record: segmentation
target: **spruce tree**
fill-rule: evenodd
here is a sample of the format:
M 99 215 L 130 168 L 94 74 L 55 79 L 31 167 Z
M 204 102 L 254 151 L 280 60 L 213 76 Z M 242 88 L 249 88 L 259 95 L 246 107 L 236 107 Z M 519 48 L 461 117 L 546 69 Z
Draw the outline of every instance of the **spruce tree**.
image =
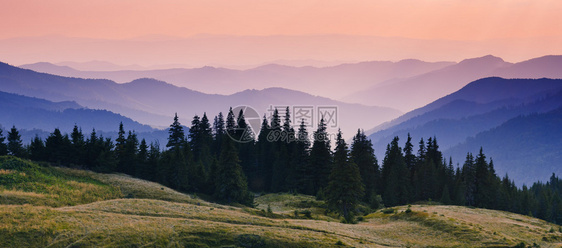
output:
M 222 145 L 222 141 L 226 132 L 225 127 L 225 123 L 224 118 L 222 112 L 219 112 L 218 116 L 215 116 L 213 126 L 213 138 L 212 153 L 216 159 L 220 154 L 220 149 Z
M 47 159 L 47 155 L 44 142 L 43 141 L 40 137 L 36 135 L 28 147 L 29 157 L 31 160 L 40 161 L 46 161 Z
M 163 152 L 161 159 L 158 165 L 157 173 L 158 181 L 163 184 L 177 190 L 185 192 L 190 189 L 189 180 L 189 173 L 188 175 L 189 167 L 188 159 L 183 149 L 176 148 L 172 148 L 168 150 Z
M 178 119 L 177 112 L 174 117 L 174 121 L 173 122 L 170 126 L 168 133 L 169 133 L 168 143 L 167 143 L 166 147 L 170 149 L 181 149 L 185 147 L 186 140 L 185 139 L 185 134 L 183 128 L 180 123 Z
M 191 122 L 191 127 L 189 128 L 189 132 L 188 136 L 190 144 L 191 147 L 194 155 L 194 159 L 198 161 L 201 150 L 201 136 L 201 132 L 200 127 L 201 129 L 201 124 L 200 117 L 196 114 Z
M 124 149 L 120 163 L 122 164 L 122 168 L 123 172 L 129 175 L 133 175 L 137 174 L 136 169 L 137 171 L 138 162 L 137 157 L 138 159 L 138 148 L 139 144 L 137 136 L 135 132 L 129 131 L 127 137 L 125 141 Z
M 286 141 L 282 145 L 284 148 L 280 154 L 283 159 L 284 157 L 285 171 L 285 180 L 283 190 L 292 192 L 296 191 L 298 187 L 297 182 L 297 164 L 298 162 L 296 154 L 294 153 L 296 148 L 296 136 L 295 131 L 291 123 L 291 115 L 288 106 L 286 109 L 283 127 L 283 132 L 286 133 Z
M 253 197 L 248 190 L 246 178 L 240 165 L 240 161 L 238 158 L 238 152 L 231 139 L 225 139 L 223 143 L 222 151 L 217 165 L 217 169 L 215 181 L 215 190 L 214 195 L 216 199 L 228 203 L 238 203 L 250 206 L 253 206 Z
M 479 153 L 475 160 L 475 177 L 476 181 L 475 200 L 475 205 L 481 207 L 489 207 L 492 205 L 493 197 L 491 189 L 493 185 L 493 179 L 494 179 L 489 170 L 489 166 L 487 162 L 482 148 L 481 147 Z
M 110 172 L 115 172 L 117 168 L 118 161 L 116 155 L 114 151 L 115 146 L 110 138 L 105 138 L 100 135 L 98 139 L 99 144 L 101 148 L 101 151 L 94 162 L 94 170 L 105 173 Z
M 466 157 L 465 163 L 463 164 L 462 171 L 464 193 L 465 197 L 464 201 L 466 205 L 471 206 L 475 206 L 477 185 L 477 181 L 475 173 L 474 158 L 472 154 L 468 153 Z
M 160 146 L 158 142 L 157 141 L 155 142 L 151 142 L 149 148 L 147 159 L 147 171 L 146 169 L 147 174 L 145 175 L 145 179 L 153 181 L 157 181 L 157 170 L 161 156 Z
M 236 128 L 237 124 L 236 122 L 236 118 L 233 112 L 232 108 L 231 106 L 227 115 L 225 129 L 226 133 L 232 138 L 233 137 L 235 137 Z M 221 143 L 221 147 L 222 149 L 222 145 Z
M 202 161 L 206 168 L 210 167 L 212 153 L 213 131 L 210 122 L 205 112 L 201 118 L 200 129 L 200 135 L 199 139 L 200 139 L 201 150 L 198 158 Z
M 255 143 L 255 135 L 252 129 L 248 124 L 245 119 L 244 113 L 241 108 L 237 117 L 236 136 L 238 141 L 235 145 L 238 149 L 238 154 L 241 166 L 245 175 L 247 180 L 254 180 L 257 170 L 255 159 L 255 153 L 254 149 Z
M 363 199 L 366 202 L 372 205 L 376 205 L 377 186 L 380 182 L 380 171 L 376 156 L 374 154 L 374 150 L 371 142 L 362 130 L 358 130 L 356 135 L 353 138 L 353 142 L 351 145 L 351 150 L 350 155 L 353 162 L 358 166 L 362 178 L 362 182 L 365 188 L 365 195 Z
M 270 191 L 271 187 L 272 169 L 273 160 L 272 151 L 272 143 L 269 139 L 270 132 L 271 130 L 269 124 L 265 115 L 264 114 L 256 146 L 257 171 L 253 181 L 249 181 L 249 186 L 252 190 L 259 191 Z
M 70 162 L 77 165 L 83 165 L 86 163 L 85 160 L 85 143 L 84 136 L 81 129 L 76 125 L 74 125 L 73 130 L 70 137 L 71 138 L 72 146 L 71 157 Z
M 296 138 L 295 151 L 293 152 L 295 160 L 297 188 L 298 192 L 303 193 L 313 194 L 314 190 L 313 182 L 314 178 L 314 171 L 310 165 L 309 161 L 310 151 L 310 142 L 308 134 L 307 127 L 303 119 L 301 121 Z
M 3 131 L 0 126 L 0 156 L 7 155 L 8 153 L 8 148 L 6 143 L 5 142 L 6 137 L 3 136 Z
M 310 157 L 309 161 L 312 172 L 313 170 L 313 175 L 312 188 L 313 192 L 307 192 L 314 194 L 323 189 L 327 186 L 329 177 L 331 173 L 332 165 L 332 160 L 330 148 L 330 141 L 326 129 L 326 125 L 323 119 L 321 119 L 318 125 L 318 129 L 314 132 L 314 139 L 310 154 Z
M 382 177 L 384 186 L 383 189 L 383 200 L 386 206 L 393 206 L 408 203 L 410 197 L 409 172 L 404 161 L 404 156 L 398 142 L 400 138 L 395 137 L 392 142 L 388 145 L 383 162 L 382 171 Z
M 21 136 L 15 126 L 14 125 L 8 133 L 8 137 L 7 138 L 8 142 L 7 147 L 9 154 L 18 157 L 23 157 L 24 155 L 24 151 Z
M 412 139 L 410 135 L 410 133 L 408 133 L 407 138 L 407 140 L 404 147 L 404 157 L 406 165 L 410 171 L 412 173 L 413 173 L 415 168 L 416 162 L 416 157 L 413 153 L 413 144 L 411 143 Z
M 162 153 L 160 162 L 158 164 L 157 175 L 157 179 L 159 182 L 178 190 L 183 191 L 189 190 L 189 180 L 188 176 L 189 166 L 189 154 L 190 148 L 185 138 L 185 134 L 183 128 L 179 122 L 177 114 L 175 114 L 173 123 L 171 124 L 168 132 L 169 134 L 167 145 L 168 150 Z
M 279 132 L 280 135 L 278 140 L 273 141 L 272 145 L 274 160 L 273 165 L 272 188 L 271 187 L 272 192 L 287 191 L 292 191 L 296 189 L 295 171 L 291 161 L 294 142 L 295 138 L 294 134 L 294 130 L 291 125 L 289 108 L 287 106 L 282 126 L 275 128 L 272 132 Z M 275 109 L 272 122 L 274 123 L 280 120 L 277 109 Z M 278 126 L 280 124 L 273 124 L 274 126 Z
M 359 170 L 356 164 L 350 161 L 347 145 L 343 139 L 341 131 L 338 131 L 336 142 L 336 146 L 334 154 L 334 165 L 329 178 L 329 184 L 326 191 L 327 203 L 333 208 L 337 209 L 338 213 L 344 217 L 346 223 L 354 223 L 353 219 L 356 207 L 364 194 L 364 188 Z
M 125 166 L 126 168 L 125 162 L 126 164 L 125 157 L 125 150 L 126 136 L 125 138 L 126 133 L 122 122 L 120 122 L 118 132 L 118 136 L 116 140 L 115 147 L 115 152 L 118 162 L 117 167 L 117 171 L 120 172 L 125 173 Z
M 150 166 L 148 162 L 149 154 L 149 148 L 147 143 L 145 139 L 143 138 L 140 143 L 139 146 L 138 153 L 136 158 L 137 164 L 137 168 L 135 171 L 135 176 L 140 178 L 147 179 L 149 178 L 151 173 L 152 173 L 150 170 Z
M 54 163 L 64 165 L 68 165 L 70 155 L 72 151 L 72 144 L 67 134 L 63 136 L 60 130 L 56 128 L 53 133 L 51 133 L 45 142 L 45 147 L 47 155 L 48 161 Z
M 443 188 L 442 195 L 440 201 L 443 204 L 447 205 L 451 204 L 451 202 L 450 193 L 447 185 L 445 185 L 444 190 Z

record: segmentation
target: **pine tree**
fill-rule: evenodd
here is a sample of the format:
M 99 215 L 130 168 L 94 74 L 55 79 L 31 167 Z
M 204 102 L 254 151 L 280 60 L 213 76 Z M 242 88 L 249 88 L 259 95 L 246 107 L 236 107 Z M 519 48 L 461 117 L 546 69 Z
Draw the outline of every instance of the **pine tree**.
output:
M 246 178 L 239 163 L 238 154 L 237 150 L 233 143 L 230 139 L 225 139 L 219 161 L 217 165 L 217 169 L 215 183 L 215 189 L 214 196 L 219 200 L 228 203 L 239 203 L 250 206 L 253 206 L 253 197 L 247 189 L 247 183 Z
M 249 181 L 251 189 L 255 191 L 270 191 L 271 187 L 272 169 L 273 160 L 272 151 L 272 143 L 269 139 L 271 129 L 267 120 L 266 116 L 264 114 L 256 146 L 257 171 L 255 176 L 253 180 Z
M 86 140 L 85 148 L 86 160 L 86 167 L 95 171 L 107 173 L 108 172 L 115 172 L 117 165 L 117 159 L 114 150 L 115 147 L 111 139 L 104 139 L 101 135 L 98 137 L 94 128 L 89 136 L 91 137 Z
M 163 152 L 157 170 L 157 180 L 161 183 L 174 189 L 185 192 L 190 189 L 189 174 L 189 166 L 188 159 L 185 154 L 184 150 L 177 148 L 172 148 Z
M 85 160 L 85 143 L 84 136 L 81 129 L 76 125 L 74 125 L 74 127 L 70 137 L 71 138 L 72 146 L 71 157 L 70 162 L 77 165 L 83 165 L 86 163 Z
M 137 136 L 135 132 L 129 131 L 127 137 L 125 141 L 124 149 L 120 163 L 122 163 L 122 169 L 124 173 L 131 175 L 137 174 L 136 169 L 137 171 L 138 161 L 137 159 L 138 155 L 138 148 L 139 144 Z
M 120 172 L 125 173 L 125 166 L 126 168 L 125 162 L 126 164 L 125 157 L 125 147 L 126 139 L 125 135 L 126 133 L 122 122 L 120 122 L 119 127 L 118 134 L 118 138 L 116 139 L 115 148 L 115 152 L 118 162 L 117 167 L 117 171 Z
M 323 189 L 327 186 L 332 167 L 332 161 L 330 149 L 330 141 L 328 135 L 326 131 L 326 125 L 323 119 L 321 119 L 317 129 L 314 133 L 314 139 L 310 154 L 309 163 L 310 161 L 310 168 L 313 172 L 313 180 L 312 184 L 313 188 L 313 192 L 306 192 L 309 193 L 315 193 Z
M 220 149 L 222 145 L 222 141 L 226 132 L 225 127 L 225 123 L 224 118 L 222 112 L 219 112 L 218 116 L 215 116 L 213 126 L 213 136 L 214 134 L 213 140 L 212 153 L 216 159 L 220 154 Z
M 46 161 L 47 159 L 47 155 L 45 147 L 43 140 L 36 135 L 32 141 L 31 142 L 28 148 L 29 157 L 31 160 L 40 161 Z
M 314 171 L 310 165 L 309 161 L 310 151 L 310 142 L 306 125 L 304 121 L 305 120 L 301 120 L 296 139 L 295 151 L 293 152 L 295 161 L 295 165 L 297 173 L 296 175 L 297 187 L 298 192 L 311 194 L 314 192 L 313 185 L 314 175 Z
M 282 127 L 280 124 L 273 124 L 271 125 L 276 127 L 271 132 L 279 132 L 279 138 L 272 142 L 273 158 L 274 156 L 273 162 L 272 183 L 271 192 L 278 192 L 288 190 L 294 190 L 296 186 L 294 185 L 295 181 L 294 174 L 296 173 L 291 165 L 291 159 L 290 161 L 294 137 L 294 130 L 291 125 L 289 108 L 287 107 Z M 272 123 L 276 123 L 281 121 L 276 108 L 272 119 Z
M 7 147 L 9 154 L 18 157 L 22 157 L 25 155 L 21 138 L 21 136 L 15 126 L 14 125 L 8 133 L 8 137 L 7 138 L 8 142 Z
M 336 148 L 334 154 L 334 165 L 329 178 L 329 184 L 327 188 L 327 203 L 333 208 L 337 209 L 338 213 L 342 215 L 347 223 L 353 223 L 353 219 L 356 207 L 364 194 L 364 188 L 359 170 L 356 164 L 350 161 L 347 145 L 343 139 L 341 131 L 338 131 L 336 142 Z
M 404 157 L 401 149 L 398 144 L 399 138 L 395 137 L 392 142 L 388 145 L 383 162 L 382 171 L 382 177 L 384 186 L 383 189 L 383 199 L 386 206 L 393 206 L 407 203 L 410 197 L 409 172 L 404 161 Z
M 477 156 L 475 162 L 475 174 L 476 182 L 475 201 L 475 205 L 481 207 L 491 207 L 494 196 L 491 189 L 493 185 L 494 175 L 491 174 L 489 165 L 486 161 L 486 158 L 481 147 L 479 153 Z
M 255 153 L 254 149 L 255 143 L 255 135 L 251 128 L 246 121 L 243 110 L 241 109 L 237 117 L 236 134 L 236 140 L 239 141 L 235 145 L 238 149 L 238 154 L 241 166 L 245 175 L 247 180 L 253 180 L 257 172 L 257 167 L 255 159 Z
M 8 153 L 8 148 L 6 142 L 5 144 L 5 139 L 7 139 L 3 136 L 3 132 L 1 128 L 0 129 L 0 156 L 7 155 Z
M 185 134 L 183 128 L 178 120 L 178 117 L 176 112 L 173 123 L 171 124 L 168 132 L 169 134 L 168 142 L 166 146 L 167 148 L 174 149 L 180 149 L 184 148 L 186 143 L 185 138 Z
M 191 147 L 194 155 L 194 159 L 198 161 L 201 150 L 201 136 L 201 132 L 200 127 L 201 129 L 201 123 L 200 119 L 198 115 L 194 115 L 193 119 L 191 122 L 191 127 L 189 128 L 189 132 L 188 136 L 190 144 Z
M 161 157 L 160 146 L 158 142 L 157 141 L 155 142 L 151 142 L 149 148 L 147 159 L 147 171 L 146 169 L 147 174 L 145 175 L 145 179 L 153 181 L 157 181 L 157 171 L 156 171 L 159 166 L 159 162 Z
M 447 185 L 445 185 L 444 190 L 443 188 L 442 195 L 440 201 L 443 204 L 447 205 L 451 204 L 451 199 L 449 190 Z
M 374 154 L 374 150 L 370 141 L 362 130 L 358 130 L 356 135 L 353 138 L 353 142 L 351 145 L 351 150 L 350 154 L 353 162 L 358 166 L 362 178 L 362 182 L 365 188 L 365 196 L 363 200 L 368 203 L 372 205 L 377 204 L 376 200 L 377 192 L 377 185 L 380 180 L 380 171 L 376 156 Z
M 211 125 L 207 116 L 204 112 L 202 119 L 201 117 L 200 130 L 200 138 L 201 150 L 199 155 L 198 155 L 200 160 L 203 161 L 205 168 L 209 168 L 211 161 L 211 156 L 213 156 L 212 152 L 213 132 Z
M 231 107 L 227 115 L 226 122 L 226 132 L 231 138 L 234 137 L 235 137 L 236 127 L 237 125 L 235 116 Z M 221 147 L 222 149 L 222 145 L 221 143 Z
M 104 138 L 100 135 L 98 139 L 98 146 L 100 146 L 100 151 L 94 162 L 93 170 L 100 172 L 106 173 L 111 172 L 116 172 L 118 162 L 117 157 L 114 151 L 115 146 L 110 138 Z
M 69 158 L 72 151 L 72 144 L 67 134 L 63 136 L 60 130 L 56 128 L 53 133 L 51 133 L 45 142 L 45 147 L 48 161 L 54 163 L 65 165 L 69 165 Z
M 288 106 L 286 109 L 283 127 L 283 131 L 286 137 L 286 142 L 282 142 L 283 149 L 280 154 L 284 161 L 285 178 L 283 190 L 294 192 L 298 189 L 297 180 L 297 168 L 296 166 L 298 162 L 294 153 L 296 148 L 296 136 L 295 131 L 291 123 L 291 118 L 289 108 Z
M 463 182 L 465 197 L 465 204 L 469 206 L 475 206 L 476 189 L 477 185 L 475 172 L 474 159 L 473 155 L 469 152 L 466 157 L 465 163 L 463 164 L 462 171 Z
M 416 157 L 413 153 L 413 144 L 411 143 L 412 139 L 410 135 L 410 133 L 408 133 L 407 138 L 407 140 L 404 147 L 404 153 L 405 163 L 408 168 L 412 174 L 414 172 L 416 163 Z
M 201 120 L 196 114 L 192 121 L 192 125 L 189 131 L 189 143 L 193 157 L 188 170 L 191 189 L 194 191 L 200 191 L 204 189 L 209 188 L 207 171 L 209 170 L 212 162 L 211 148 L 213 140 L 212 130 L 205 112 Z M 210 190 L 206 193 L 212 193 Z
M 150 177 L 150 166 L 148 162 L 149 154 L 149 148 L 145 139 L 143 138 L 140 143 L 139 146 L 138 153 L 136 158 L 137 164 L 137 168 L 135 171 L 135 176 L 140 178 L 147 179 Z

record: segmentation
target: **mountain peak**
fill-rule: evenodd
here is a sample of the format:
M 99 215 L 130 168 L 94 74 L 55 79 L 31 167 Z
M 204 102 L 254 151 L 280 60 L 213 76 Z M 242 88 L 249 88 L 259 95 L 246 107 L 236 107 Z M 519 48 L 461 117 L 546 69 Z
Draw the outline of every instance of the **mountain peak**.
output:
M 458 64 L 471 64 L 478 63 L 497 64 L 506 63 L 502 58 L 491 55 L 487 55 L 482 57 L 472 58 L 463 60 Z

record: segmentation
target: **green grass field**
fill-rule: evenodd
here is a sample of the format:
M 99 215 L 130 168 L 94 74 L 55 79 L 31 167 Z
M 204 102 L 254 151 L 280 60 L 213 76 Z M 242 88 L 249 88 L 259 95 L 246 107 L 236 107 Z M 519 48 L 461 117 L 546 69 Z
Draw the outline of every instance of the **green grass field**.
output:
M 325 216 L 325 204 L 310 196 L 286 194 L 269 194 L 257 197 L 256 201 L 259 205 L 256 209 L 222 205 L 204 201 L 193 196 L 180 193 L 158 184 L 118 174 L 100 174 L 87 171 L 45 166 L 12 157 L 0 157 L 0 247 L 346 247 L 514 247 L 522 242 L 527 246 L 562 247 L 562 227 L 538 219 L 506 212 L 456 206 L 416 205 L 411 207 L 412 212 L 406 214 L 406 207 L 398 207 L 390 211 L 377 211 L 366 216 L 357 224 L 342 224 L 335 215 Z

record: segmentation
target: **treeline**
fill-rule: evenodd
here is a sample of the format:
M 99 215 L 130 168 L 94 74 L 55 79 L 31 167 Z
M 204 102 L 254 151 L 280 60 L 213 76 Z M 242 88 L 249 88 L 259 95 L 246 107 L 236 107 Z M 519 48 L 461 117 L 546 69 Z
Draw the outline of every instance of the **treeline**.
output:
M 327 201 L 330 207 L 338 212 L 348 221 L 352 222 L 358 203 L 362 202 L 375 209 L 385 206 L 393 206 L 425 201 L 502 210 L 534 216 L 555 223 L 562 223 L 562 182 L 554 174 L 547 183 L 536 182 L 532 187 L 517 188 L 507 175 L 501 178 L 496 175 L 492 159 L 488 160 L 482 150 L 475 157 L 469 153 L 461 166 L 443 158 L 435 137 L 419 141 L 416 152 L 409 136 L 402 149 L 397 136 L 387 147 L 385 156 L 380 165 L 374 154 L 371 142 L 361 130 L 356 133 L 349 148 L 338 131 L 333 152 L 325 122 L 321 120 L 316 130 L 310 135 L 303 120 L 295 131 L 289 110 L 281 117 L 276 109 L 271 118 L 263 118 L 260 133 L 256 136 L 246 121 L 242 111 L 235 116 L 231 108 L 225 119 L 222 113 L 214 117 L 212 124 L 206 115 L 194 117 L 187 132 L 179 122 L 177 115 L 170 126 L 168 142 L 163 149 L 157 142 L 139 141 L 134 131 L 126 131 L 121 123 L 116 141 L 96 134 L 95 129 L 86 137 L 80 128 L 75 126 L 71 134 L 62 134 L 58 128 L 44 140 L 37 137 L 24 147 L 16 127 L 12 127 L 5 138 L 0 129 L 0 155 L 8 154 L 39 161 L 46 161 L 65 166 L 103 172 L 118 172 L 157 182 L 180 191 L 207 194 L 220 202 L 253 205 L 253 192 L 288 192 L 308 194 Z

